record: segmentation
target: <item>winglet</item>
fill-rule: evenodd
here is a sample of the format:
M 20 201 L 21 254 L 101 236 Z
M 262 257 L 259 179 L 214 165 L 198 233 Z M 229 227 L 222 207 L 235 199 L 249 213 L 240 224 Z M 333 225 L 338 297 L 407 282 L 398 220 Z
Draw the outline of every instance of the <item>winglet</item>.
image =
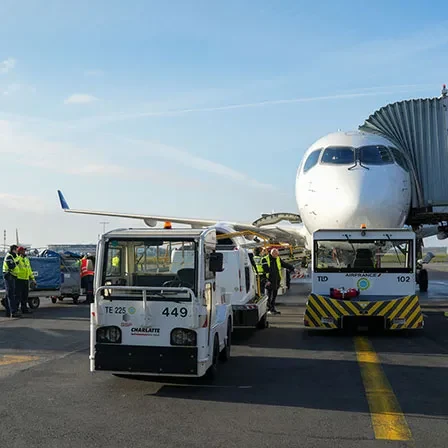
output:
M 64 211 L 70 209 L 67 202 L 64 197 L 61 191 L 59 190 L 58 189 L 58 194 L 61 207 Z

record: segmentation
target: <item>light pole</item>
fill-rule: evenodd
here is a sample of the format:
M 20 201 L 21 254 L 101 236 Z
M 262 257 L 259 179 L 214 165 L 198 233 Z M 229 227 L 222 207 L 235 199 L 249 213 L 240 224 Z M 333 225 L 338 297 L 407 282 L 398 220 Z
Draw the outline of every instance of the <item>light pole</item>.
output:
M 103 234 L 105 233 L 106 225 L 110 223 L 108 222 L 100 222 L 101 225 L 103 225 Z

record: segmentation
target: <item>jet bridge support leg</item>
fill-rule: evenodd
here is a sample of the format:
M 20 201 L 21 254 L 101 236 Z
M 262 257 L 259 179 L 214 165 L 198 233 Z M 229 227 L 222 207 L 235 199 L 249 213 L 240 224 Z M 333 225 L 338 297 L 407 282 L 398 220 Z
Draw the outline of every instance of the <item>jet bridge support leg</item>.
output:
M 417 261 L 423 259 L 423 241 L 420 237 L 416 241 L 416 280 L 419 286 L 420 292 L 427 292 L 429 280 L 428 275 L 428 270 L 424 269 L 422 264 Z

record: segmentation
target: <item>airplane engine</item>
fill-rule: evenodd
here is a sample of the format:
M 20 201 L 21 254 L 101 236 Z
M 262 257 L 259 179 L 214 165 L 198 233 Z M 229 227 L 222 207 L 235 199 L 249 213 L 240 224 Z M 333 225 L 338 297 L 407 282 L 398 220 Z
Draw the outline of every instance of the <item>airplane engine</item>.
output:
M 144 223 L 149 227 L 155 227 L 157 225 L 157 221 L 148 219 L 144 219 Z

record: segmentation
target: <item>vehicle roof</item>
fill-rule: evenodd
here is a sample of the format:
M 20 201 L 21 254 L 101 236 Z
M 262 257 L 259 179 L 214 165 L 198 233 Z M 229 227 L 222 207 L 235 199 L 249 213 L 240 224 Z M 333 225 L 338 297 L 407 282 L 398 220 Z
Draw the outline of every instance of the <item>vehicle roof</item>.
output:
M 412 230 L 404 228 L 403 229 L 391 228 L 374 228 L 376 229 L 368 228 L 364 229 L 356 228 L 348 229 L 320 229 L 315 231 L 313 235 L 314 238 L 319 238 L 329 234 L 338 234 L 338 236 L 344 237 L 345 234 L 350 233 L 358 235 L 362 232 L 366 234 L 361 237 L 367 239 L 370 237 L 377 237 L 386 232 L 390 234 L 401 234 L 399 235 L 415 238 L 415 232 Z
M 200 238 L 205 233 L 212 230 L 207 228 L 197 229 L 193 229 L 189 228 L 185 229 L 165 229 L 161 228 L 157 229 L 139 228 L 124 228 L 122 229 L 115 229 L 108 232 L 103 235 L 104 237 L 111 238 L 166 238 Z

